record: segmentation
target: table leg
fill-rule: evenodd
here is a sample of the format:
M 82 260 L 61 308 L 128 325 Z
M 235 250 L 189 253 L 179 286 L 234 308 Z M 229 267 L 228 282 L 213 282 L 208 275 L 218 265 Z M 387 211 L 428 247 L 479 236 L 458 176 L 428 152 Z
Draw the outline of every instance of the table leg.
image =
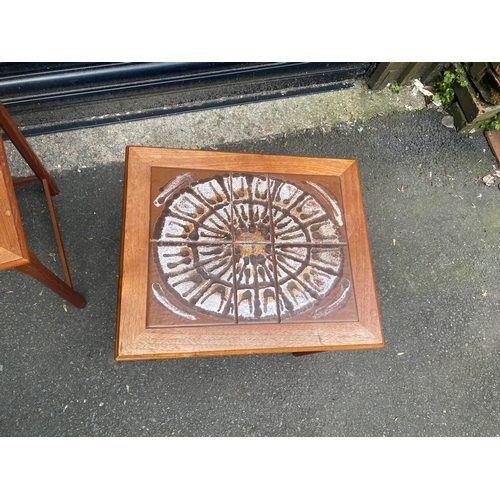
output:
M 30 263 L 16 267 L 22 273 L 30 275 L 52 290 L 66 300 L 78 308 L 84 308 L 87 301 L 39 261 L 37 257 L 31 252 L 29 252 Z
M 55 195 L 59 193 L 59 190 L 55 182 L 32 149 L 22 133 L 17 126 L 4 106 L 0 101 L 0 126 L 31 168 L 40 181 L 46 179 L 51 195 Z

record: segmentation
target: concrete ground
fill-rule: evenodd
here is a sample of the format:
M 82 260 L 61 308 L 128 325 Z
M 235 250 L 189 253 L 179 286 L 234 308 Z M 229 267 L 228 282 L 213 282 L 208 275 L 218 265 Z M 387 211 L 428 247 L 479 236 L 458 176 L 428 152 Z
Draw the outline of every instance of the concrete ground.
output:
M 33 279 L 11 269 L 0 274 L 0 436 L 500 436 L 500 191 L 496 185 L 486 187 L 479 179 L 499 168 L 481 130 L 464 136 L 442 125 L 443 114 L 435 107 L 425 108 L 423 97 L 406 88 L 400 96 L 387 91 L 370 93 L 361 83 L 356 89 L 30 138 L 30 143 L 56 179 L 62 193 L 54 198 L 75 288 L 87 298 L 88 306 L 79 311 Z M 359 166 L 385 344 L 384 349 L 330 352 L 300 357 L 278 354 L 116 362 L 113 357 L 115 330 L 124 154 L 126 144 L 296 155 L 357 158 Z M 30 247 L 46 265 L 61 273 L 44 199 L 37 185 L 16 188 Z M 14 175 L 22 173 L 21 161 L 7 144 Z

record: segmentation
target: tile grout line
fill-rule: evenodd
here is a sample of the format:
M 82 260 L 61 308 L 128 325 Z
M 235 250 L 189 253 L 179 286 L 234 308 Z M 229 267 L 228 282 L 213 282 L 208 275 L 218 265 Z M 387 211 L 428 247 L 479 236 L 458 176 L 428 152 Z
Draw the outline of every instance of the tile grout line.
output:
M 235 242 L 234 225 L 233 191 L 233 172 L 229 172 L 230 196 L 230 220 L 231 242 L 232 255 L 233 279 L 233 285 L 234 307 L 235 326 L 239 324 L 238 307 L 237 281 L 236 272 Z
M 267 177 L 268 204 L 269 216 L 270 231 L 271 241 L 271 253 L 273 264 L 273 270 L 275 294 L 277 316 L 277 320 L 278 324 L 282 323 L 281 319 L 280 306 L 279 297 L 280 299 L 279 287 L 277 273 L 277 266 L 276 261 L 275 246 L 274 223 L 272 211 L 272 204 L 270 184 L 270 175 L 266 173 Z

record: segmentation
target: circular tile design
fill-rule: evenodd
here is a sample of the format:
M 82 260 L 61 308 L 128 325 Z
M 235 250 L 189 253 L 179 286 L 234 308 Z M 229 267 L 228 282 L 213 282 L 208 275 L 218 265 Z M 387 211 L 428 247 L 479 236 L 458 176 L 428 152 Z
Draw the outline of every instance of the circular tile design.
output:
M 224 175 L 217 175 L 194 182 L 189 178 L 172 180 L 158 197 L 164 206 L 152 232 L 153 257 L 164 289 L 154 283 L 153 288 L 159 301 L 172 312 L 189 319 L 197 319 L 202 314 L 217 318 L 236 319 L 240 321 L 279 321 L 301 314 L 316 306 L 331 293 L 341 279 L 344 261 L 340 227 L 342 223 L 341 214 L 334 196 L 319 185 L 306 182 L 300 185 L 286 180 L 265 175 L 233 173 Z M 174 298 L 180 309 L 168 297 Z

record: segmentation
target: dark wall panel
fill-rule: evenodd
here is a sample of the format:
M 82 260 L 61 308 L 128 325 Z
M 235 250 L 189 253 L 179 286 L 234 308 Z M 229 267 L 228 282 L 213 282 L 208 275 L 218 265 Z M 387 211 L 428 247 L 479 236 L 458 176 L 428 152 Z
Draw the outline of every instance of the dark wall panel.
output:
M 225 63 L 168 62 L 164 63 L 0 63 L 0 98 L 25 134 L 30 135 L 95 126 L 171 114 L 293 96 L 308 93 L 315 93 L 352 87 L 355 80 L 364 79 L 373 71 L 374 63 Z

